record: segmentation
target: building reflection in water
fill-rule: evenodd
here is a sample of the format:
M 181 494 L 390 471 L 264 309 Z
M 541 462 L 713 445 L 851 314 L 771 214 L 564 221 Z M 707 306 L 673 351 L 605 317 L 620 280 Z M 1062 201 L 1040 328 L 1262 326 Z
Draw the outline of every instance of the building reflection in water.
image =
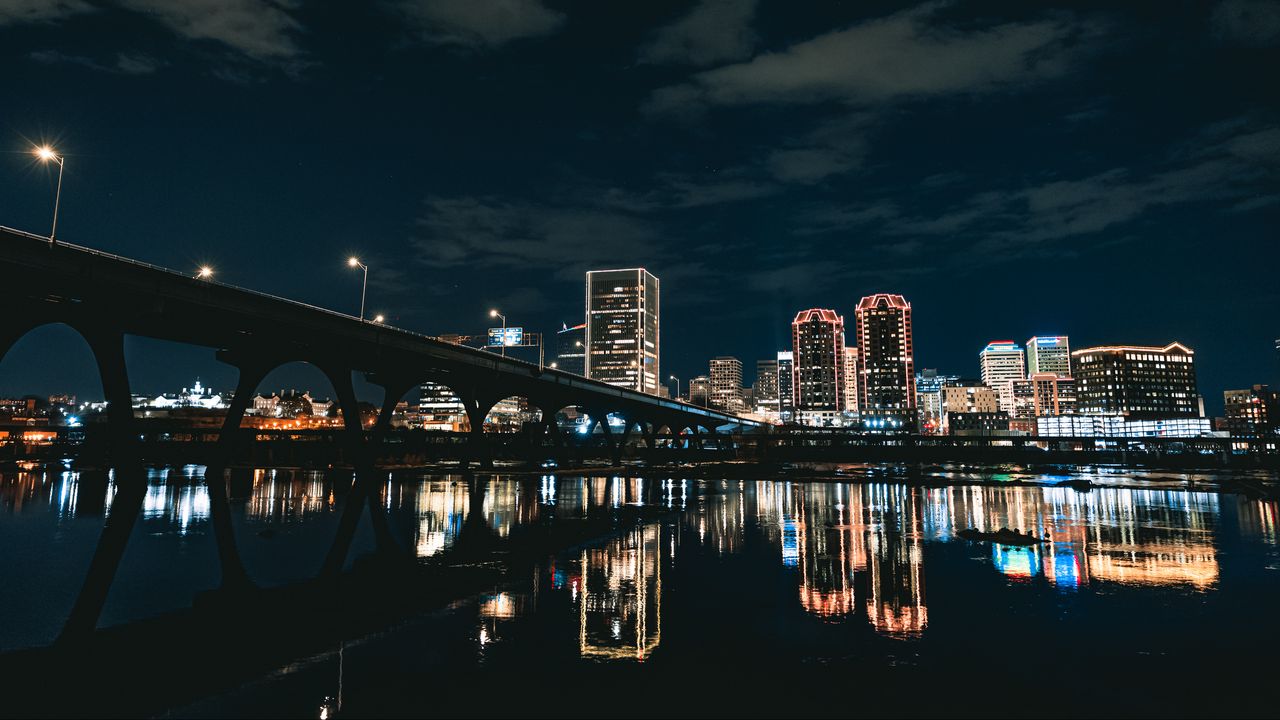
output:
M 600 546 L 583 550 L 577 562 L 577 576 L 569 579 L 579 611 L 579 649 L 582 657 L 603 660 L 629 659 L 643 661 L 657 648 L 661 641 L 662 547 L 662 526 L 656 522 L 635 528 Z

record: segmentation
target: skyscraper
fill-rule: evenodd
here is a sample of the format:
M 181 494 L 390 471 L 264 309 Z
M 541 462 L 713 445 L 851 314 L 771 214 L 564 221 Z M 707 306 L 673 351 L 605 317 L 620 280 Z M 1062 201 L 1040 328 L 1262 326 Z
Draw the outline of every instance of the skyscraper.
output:
M 729 412 L 737 412 L 742 410 L 742 362 L 735 357 L 725 356 L 713 358 L 710 362 L 710 387 L 709 406 Z
M 844 412 L 857 414 L 859 408 L 858 385 L 859 374 L 858 369 L 858 348 L 851 346 L 846 346 L 843 353 L 844 367 Z
M 1200 416 L 1193 350 L 1177 342 L 1161 347 L 1137 346 L 1101 346 L 1075 350 L 1072 355 L 1076 371 L 1077 414 L 1119 415 L 1140 419 L 1155 419 Z
M 1060 377 L 1070 377 L 1072 373 L 1069 340 L 1068 336 L 1035 336 L 1028 340 L 1026 346 L 1026 372 L 1028 377 L 1038 373 L 1052 373 Z
M 790 351 L 777 351 L 777 362 L 778 391 L 779 403 L 779 417 L 784 423 L 794 420 L 794 398 L 793 394 L 794 378 L 794 353 Z
M 590 271 L 586 275 L 586 338 L 587 352 L 584 363 L 586 376 L 611 384 L 657 395 L 660 383 L 659 349 L 659 280 L 642 268 L 631 269 Z
M 778 360 L 758 360 L 756 364 L 756 378 L 754 386 L 755 411 L 776 418 L 779 411 L 779 405 Z
M 564 325 L 562 330 L 557 332 L 556 341 L 557 352 L 556 357 L 557 369 L 579 375 L 585 375 L 585 335 L 586 323 L 571 326 Z
M 798 313 L 792 324 L 794 366 L 792 391 L 795 419 L 803 424 L 826 425 L 835 423 L 844 407 L 844 320 L 832 309 L 809 309 Z
M 917 413 L 918 420 L 917 427 L 922 434 L 933 434 L 941 431 L 942 425 L 942 389 L 949 385 L 956 385 L 961 377 L 953 375 L 940 375 L 936 369 L 924 369 L 916 377 Z
M 689 380 L 689 403 L 705 407 L 709 405 L 711 382 L 708 376 L 702 375 L 694 377 Z
M 863 418 L 880 416 L 881 420 L 888 419 L 895 427 L 908 428 L 915 425 L 914 355 L 912 331 L 911 305 L 900 295 L 882 293 L 861 298 L 856 311 L 857 343 L 859 355 L 859 411 Z
M 999 398 L 999 409 L 1011 416 L 1015 415 L 1012 381 L 1027 379 L 1025 360 L 1022 348 L 1010 340 L 991 341 L 979 354 L 982 382 L 994 390 Z

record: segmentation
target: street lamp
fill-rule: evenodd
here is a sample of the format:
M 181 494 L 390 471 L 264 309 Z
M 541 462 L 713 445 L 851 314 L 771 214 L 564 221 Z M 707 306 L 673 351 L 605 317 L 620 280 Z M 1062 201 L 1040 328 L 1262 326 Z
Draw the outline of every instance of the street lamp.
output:
M 208 266 L 201 266 L 198 270 L 194 277 L 196 279 L 208 279 L 212 277 L 213 273 L 213 269 Z
M 359 319 L 363 322 L 364 318 L 365 302 L 367 288 L 368 266 L 360 262 L 358 258 L 353 256 L 348 259 L 348 266 L 352 268 L 360 268 L 363 272 L 363 277 L 361 299 Z
M 382 324 L 385 319 L 382 314 L 377 314 L 373 319 L 373 323 Z
M 56 243 L 56 229 L 58 214 L 60 203 L 60 194 L 63 172 L 65 168 L 64 158 L 56 153 L 53 149 L 46 145 L 34 149 L 35 155 L 41 160 L 45 162 L 53 161 L 58 163 L 59 167 L 59 172 L 56 192 L 52 226 L 49 238 L 51 244 Z
M 668 380 L 675 380 L 677 387 L 677 391 L 675 399 L 678 401 L 680 400 L 680 380 L 677 376 L 671 375 Z
M 505 357 L 506 337 L 507 318 L 496 309 L 491 309 L 490 313 L 490 317 L 494 317 L 501 318 L 502 322 L 501 353 L 503 357 Z

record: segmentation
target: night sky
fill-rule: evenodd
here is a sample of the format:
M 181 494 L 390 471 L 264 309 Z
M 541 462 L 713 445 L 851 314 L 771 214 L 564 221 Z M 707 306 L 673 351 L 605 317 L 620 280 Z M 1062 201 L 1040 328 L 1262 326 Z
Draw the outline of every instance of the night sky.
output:
M 395 325 L 427 333 L 483 332 L 492 306 L 533 331 L 582 321 L 585 269 L 644 265 L 662 280 L 662 374 L 703 374 L 712 355 L 735 354 L 748 366 L 789 346 L 789 321 L 803 307 L 832 307 L 848 318 L 864 293 L 901 292 L 914 306 L 917 367 L 977 376 L 977 353 L 989 340 L 1069 333 L 1073 344 L 1183 342 L 1194 348 L 1209 412 L 1221 412 L 1221 390 L 1280 380 L 1272 343 L 1280 333 L 1280 81 L 1280 2 L 1075 3 L 1061 8 L 1012 3 L 559 2 L 470 0 L 333 3 L 292 0 L 0 0 L 0 225 L 48 233 L 55 175 L 30 155 L 31 143 L 50 142 L 67 157 L 59 239 L 186 270 L 208 262 L 219 280 L 351 313 L 359 308 L 360 277 L 344 263 L 353 252 L 370 264 L 369 307 Z M 86 348 L 63 329 L 30 334 L 0 366 L 0 396 L 70 390 L 90 399 L 100 394 Z M 129 345 L 136 391 L 155 393 L 188 385 L 197 374 L 216 385 L 235 381 L 207 352 L 142 341 Z M 266 384 L 308 383 L 313 375 L 284 373 Z

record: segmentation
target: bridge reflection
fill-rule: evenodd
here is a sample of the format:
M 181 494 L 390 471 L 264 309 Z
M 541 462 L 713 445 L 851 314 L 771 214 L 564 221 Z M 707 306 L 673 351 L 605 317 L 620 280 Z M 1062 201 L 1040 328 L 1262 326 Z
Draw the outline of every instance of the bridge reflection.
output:
M 1178 587 L 1198 593 L 1216 587 L 1222 571 L 1215 539 L 1229 507 L 1241 534 L 1274 546 L 1278 543 L 1276 501 L 1166 489 L 1096 488 L 1086 493 L 1063 487 L 1015 486 L 914 487 L 899 483 L 806 483 L 779 481 L 698 481 L 657 478 L 523 476 L 479 478 L 465 475 L 395 478 L 384 474 L 375 484 L 375 501 L 385 510 L 398 541 L 417 559 L 448 562 L 469 552 L 487 553 L 510 544 L 522 526 L 628 516 L 617 534 L 552 561 L 541 571 L 553 593 L 562 593 L 574 609 L 580 655 L 601 660 L 645 660 L 661 647 L 664 574 L 678 563 L 683 548 L 731 557 L 762 541 L 795 584 L 795 603 L 814 618 L 829 623 L 866 623 L 877 634 L 906 639 L 929 631 L 927 575 L 931 549 L 971 527 L 986 531 L 1008 528 L 1049 539 L 1040 546 L 969 545 L 974 572 L 990 572 L 1012 584 L 1043 582 L 1066 593 L 1090 585 Z M 256 470 L 246 474 L 241 488 L 231 481 L 237 534 L 258 533 L 276 558 L 298 559 L 297 547 L 321 537 L 306 527 L 334 528 L 344 502 L 340 488 L 350 487 L 350 473 Z M 111 515 L 117 490 L 114 474 L 50 469 L 0 474 L 0 509 L 9 514 L 44 512 L 56 524 Z M 182 538 L 213 534 L 209 492 L 200 466 L 148 470 L 137 533 Z M 483 600 L 479 612 L 487 641 L 497 637 L 499 626 L 537 608 L 536 597 L 513 588 Z M 272 571 L 256 549 L 255 572 Z

